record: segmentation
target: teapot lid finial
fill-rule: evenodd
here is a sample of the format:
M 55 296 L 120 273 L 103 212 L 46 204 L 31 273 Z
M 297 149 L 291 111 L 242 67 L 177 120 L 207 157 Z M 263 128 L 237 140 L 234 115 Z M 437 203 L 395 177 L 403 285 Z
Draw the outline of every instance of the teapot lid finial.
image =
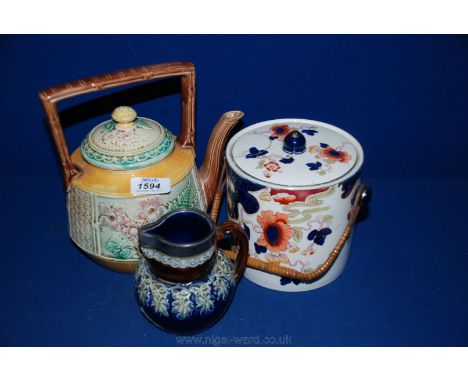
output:
M 112 114 L 112 117 L 115 122 L 115 128 L 119 130 L 128 130 L 132 129 L 136 127 L 136 123 L 134 122 L 137 116 L 136 111 L 132 108 L 128 106 L 120 106 L 115 108 Z

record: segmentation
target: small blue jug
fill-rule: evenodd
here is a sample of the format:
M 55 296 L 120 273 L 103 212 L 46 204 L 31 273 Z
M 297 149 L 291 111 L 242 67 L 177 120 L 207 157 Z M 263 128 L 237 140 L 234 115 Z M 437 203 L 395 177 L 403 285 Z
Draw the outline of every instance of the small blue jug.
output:
M 142 256 L 135 274 L 136 282 L 136 297 L 142 313 L 154 324 L 161 329 L 180 334 L 192 334 L 202 331 L 217 322 L 227 310 L 235 293 L 236 286 L 246 267 L 248 256 L 248 238 L 239 225 L 233 222 L 225 222 L 217 227 L 208 214 L 197 209 L 179 209 L 166 214 L 154 223 L 142 226 L 139 230 L 139 245 Z M 227 239 L 239 248 L 234 264 L 219 246 L 220 241 Z

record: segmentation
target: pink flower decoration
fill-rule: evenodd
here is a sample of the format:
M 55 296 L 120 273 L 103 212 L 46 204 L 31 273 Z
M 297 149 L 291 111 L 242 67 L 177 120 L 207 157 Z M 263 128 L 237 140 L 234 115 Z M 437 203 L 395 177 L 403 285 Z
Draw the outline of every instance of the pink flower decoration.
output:
M 152 217 L 159 216 L 161 211 L 161 205 L 160 201 L 158 197 L 151 197 L 151 198 L 144 200 L 139 203 L 141 210 L 137 215 L 138 218 L 142 220 L 146 220 L 150 217 Z
M 119 227 L 124 224 L 129 220 L 122 207 L 118 206 L 106 205 L 102 205 L 98 208 L 100 212 L 99 221 L 102 227 L 109 227 L 115 231 L 119 231 Z
M 128 222 L 128 223 L 121 226 L 121 232 L 130 240 L 136 243 L 138 231 L 138 226 L 136 223 L 132 222 Z

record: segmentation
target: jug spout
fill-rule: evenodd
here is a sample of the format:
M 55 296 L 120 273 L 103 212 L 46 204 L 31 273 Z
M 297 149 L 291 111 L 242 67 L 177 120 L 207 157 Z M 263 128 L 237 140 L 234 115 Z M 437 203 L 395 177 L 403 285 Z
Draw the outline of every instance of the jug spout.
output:
M 210 209 L 217 189 L 221 172 L 223 166 L 224 152 L 227 140 L 231 131 L 243 116 L 245 114 L 241 111 L 231 111 L 223 114 L 217 123 L 210 137 L 206 151 L 204 160 L 199 172 L 202 185 L 208 210 Z
M 161 252 L 169 256 L 174 256 L 178 257 L 191 256 L 204 252 L 211 248 L 215 242 L 215 224 L 207 214 L 199 210 L 186 208 L 173 211 L 165 215 L 155 222 L 140 227 L 139 232 L 139 241 L 141 248 L 150 248 Z
M 156 222 L 140 227 L 139 236 L 140 251 L 157 277 L 170 282 L 190 282 L 205 277 L 211 270 L 214 264 L 214 259 L 216 248 L 216 226 L 208 214 L 200 210 L 187 208 L 171 211 Z

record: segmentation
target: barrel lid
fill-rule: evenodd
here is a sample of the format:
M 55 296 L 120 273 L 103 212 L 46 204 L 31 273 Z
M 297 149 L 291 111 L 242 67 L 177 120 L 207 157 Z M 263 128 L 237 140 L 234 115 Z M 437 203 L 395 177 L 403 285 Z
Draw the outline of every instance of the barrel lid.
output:
M 285 187 L 310 187 L 332 182 L 337 179 L 345 176 L 362 163 L 363 158 L 362 149 L 357 140 L 343 130 L 331 125 L 321 122 L 302 119 L 279 119 L 255 124 L 242 130 L 232 138 L 227 148 L 228 160 L 231 166 L 240 170 L 261 183 L 265 183 Z
M 131 107 L 119 106 L 112 114 L 112 120 L 106 121 L 98 125 L 86 136 L 80 147 L 83 158 L 90 163 L 98 167 L 111 170 L 123 170 L 143 168 L 157 163 L 164 159 L 173 151 L 175 139 L 171 132 L 157 122 L 150 119 L 138 117 L 135 111 Z

